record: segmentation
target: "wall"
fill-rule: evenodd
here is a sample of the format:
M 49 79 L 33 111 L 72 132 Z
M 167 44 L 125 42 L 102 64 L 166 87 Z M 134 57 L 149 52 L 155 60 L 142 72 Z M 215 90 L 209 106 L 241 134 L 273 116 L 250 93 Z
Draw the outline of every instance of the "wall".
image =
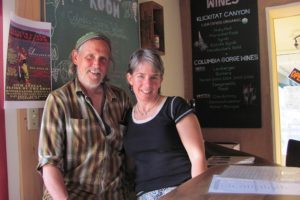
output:
M 41 179 L 35 169 L 37 162 L 37 148 L 36 150 L 38 133 L 37 131 L 28 131 L 26 127 L 26 109 L 19 110 L 11 109 L 7 109 L 5 112 L 6 136 L 8 175 L 9 199 L 13 200 L 23 199 L 21 200 L 41 199 L 36 197 L 41 197 L 41 189 L 43 186 Z M 5 25 L 3 30 L 4 34 L 3 38 L 4 44 L 4 60 L 6 60 L 6 54 L 8 34 L 9 24 L 9 20 L 11 12 L 19 16 L 29 18 L 27 19 L 40 20 L 40 0 L 4 0 L 3 16 Z
M 203 128 L 204 138 L 209 141 L 234 141 L 240 143 L 242 151 L 248 152 L 274 162 L 273 143 L 272 116 L 271 109 L 270 86 L 269 66 L 268 59 L 267 29 L 266 24 L 266 17 L 265 8 L 294 2 L 298 2 L 298 0 L 267 0 L 261 1 L 257 0 L 258 4 L 259 31 L 260 49 L 260 63 L 261 85 L 262 107 L 262 128 L 248 129 L 242 129 L 234 128 L 236 129 L 224 128 Z M 185 87 L 185 98 L 192 98 L 192 75 L 191 66 L 192 66 L 191 59 L 191 39 L 189 38 L 191 34 L 191 27 L 189 19 L 190 17 L 189 0 L 180 0 L 180 6 L 182 14 L 182 34 L 185 38 L 185 42 L 183 46 L 183 56 L 186 61 L 183 67 L 188 73 L 184 73 Z
M 165 53 L 162 57 L 163 63 L 164 61 L 165 73 L 161 91 L 163 95 L 168 95 L 172 96 L 176 95 L 184 97 L 183 70 L 182 44 L 181 39 L 180 15 L 179 0 L 154 0 L 163 7 L 164 18 Z M 150 0 L 139 0 L 139 3 L 146 2 Z
M 5 123 L 4 100 L 4 83 L 2 80 L 0 83 L 0 199 L 8 199 L 8 185 L 7 166 L 6 144 Z M 3 13 L 3 7 L 2 0 L 0 0 L 0 24 L 1 28 L 0 37 L 0 46 L 3 47 Z M 3 77 L 4 75 L 3 57 L 0 57 L 0 77 Z M 0 51 L 0 55 L 3 55 L 3 48 L 1 48 Z
M 166 95 L 178 95 L 183 96 L 189 100 L 192 96 L 191 49 L 187 44 L 191 44 L 190 39 L 190 33 L 187 31 L 190 29 L 189 4 L 189 0 L 155 0 L 164 7 L 165 39 L 165 54 L 162 58 L 166 69 L 166 73 L 162 87 L 162 93 Z M 294 2 L 298 2 L 298 0 L 268 0 L 258 1 L 259 19 L 260 54 L 261 60 L 261 71 L 262 111 L 262 128 L 258 129 L 203 129 L 204 135 L 206 140 L 223 141 L 235 141 L 240 142 L 242 150 L 261 156 L 269 160 L 273 160 L 272 132 L 271 120 L 269 70 L 267 43 L 267 33 L 265 11 L 265 7 L 274 6 Z M 9 183 L 9 194 L 10 200 L 16 200 L 20 199 L 19 176 L 18 134 L 24 133 L 18 133 L 16 124 L 19 123 L 16 110 L 5 110 L 6 126 L 6 136 Z M 14 9 L 14 4 L 15 0 L 3 0 L 3 18 L 7 20 L 9 16 L 9 12 Z M 4 30 L 4 58 L 6 58 L 7 34 L 7 26 Z M 16 0 L 29 6 L 38 5 L 27 0 Z M 183 20 L 179 19 L 184 16 Z
M 8 179 L 9 199 L 12 200 L 16 200 L 20 199 L 20 195 L 18 191 L 19 191 L 19 160 L 18 153 L 19 149 L 18 146 L 18 142 L 17 125 L 16 127 L 17 119 L 16 109 L 11 109 L 9 110 L 5 110 L 5 116 L 6 138 L 7 160 Z M 10 12 L 14 12 L 15 0 L 3 0 L 3 49 L 4 69 L 6 66 L 7 44 Z
M 161 0 L 156 2 L 160 4 L 164 7 L 165 38 L 166 53 L 162 57 L 166 70 L 165 68 L 166 73 L 162 87 L 162 93 L 165 95 L 175 95 L 184 96 L 183 73 L 182 45 L 181 44 L 180 16 L 179 11 L 179 0 L 166 1 Z M 22 159 L 24 144 L 24 139 L 28 138 L 28 133 L 32 139 L 32 134 L 36 134 L 36 132 L 29 132 L 24 127 L 24 115 L 27 110 L 17 110 L 11 109 L 9 110 L 5 110 L 6 126 L 6 133 L 7 155 L 8 160 L 9 192 L 9 199 L 13 200 L 24 199 L 23 193 L 25 185 L 22 183 L 24 179 L 25 183 L 29 180 L 23 178 L 24 174 L 22 171 L 24 163 L 20 163 Z M 37 0 L 3 0 L 4 8 L 5 12 L 3 14 L 6 22 L 6 26 L 4 29 L 4 49 L 7 49 L 8 27 L 10 12 L 18 13 L 19 16 L 37 20 L 39 17 L 39 13 L 35 9 L 39 10 Z M 6 59 L 6 51 L 4 51 L 4 62 Z M 17 122 L 19 125 L 15 126 Z

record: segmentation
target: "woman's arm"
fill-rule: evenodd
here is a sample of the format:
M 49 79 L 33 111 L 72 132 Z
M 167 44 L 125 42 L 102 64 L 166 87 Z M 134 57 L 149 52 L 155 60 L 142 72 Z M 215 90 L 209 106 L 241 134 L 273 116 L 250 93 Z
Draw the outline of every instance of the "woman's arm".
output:
M 68 195 L 64 182 L 62 174 L 58 168 L 50 164 L 45 164 L 47 165 L 43 166 L 43 178 L 45 186 L 53 199 L 54 200 L 69 200 Z
M 207 165 L 206 161 L 205 152 L 204 142 L 200 125 L 196 116 L 192 113 L 190 113 L 182 119 L 175 125 L 177 129 L 182 142 L 188 154 L 192 167 L 191 173 L 192 177 L 194 177 L 200 174 L 206 170 L 207 169 Z

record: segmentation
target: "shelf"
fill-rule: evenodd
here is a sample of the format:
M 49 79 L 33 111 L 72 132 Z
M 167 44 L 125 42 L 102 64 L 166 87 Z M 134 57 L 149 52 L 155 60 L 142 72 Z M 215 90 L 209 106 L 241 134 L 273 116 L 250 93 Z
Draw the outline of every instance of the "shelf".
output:
M 150 48 L 158 50 L 161 54 L 165 53 L 164 33 L 163 12 L 163 7 L 157 3 L 152 1 L 148 1 L 150 2 L 145 2 L 140 4 L 140 25 L 141 43 L 141 47 L 144 48 Z

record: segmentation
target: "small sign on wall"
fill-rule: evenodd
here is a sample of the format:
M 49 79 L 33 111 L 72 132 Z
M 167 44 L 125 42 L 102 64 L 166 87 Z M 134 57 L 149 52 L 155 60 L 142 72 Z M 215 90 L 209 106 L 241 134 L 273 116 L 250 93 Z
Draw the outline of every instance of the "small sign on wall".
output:
M 300 71 L 297 69 L 295 67 L 289 75 L 289 78 L 295 83 L 297 84 L 295 85 L 300 85 Z

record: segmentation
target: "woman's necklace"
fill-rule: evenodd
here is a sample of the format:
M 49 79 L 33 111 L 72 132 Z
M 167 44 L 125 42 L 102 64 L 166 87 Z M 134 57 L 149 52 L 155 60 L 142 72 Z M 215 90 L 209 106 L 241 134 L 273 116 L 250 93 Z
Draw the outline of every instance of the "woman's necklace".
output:
M 138 112 L 141 116 L 145 116 L 149 114 L 154 107 L 156 106 L 160 99 L 160 95 L 159 94 L 157 98 L 151 107 L 147 110 L 143 111 L 141 110 L 138 103 L 137 102 L 136 106 Z

